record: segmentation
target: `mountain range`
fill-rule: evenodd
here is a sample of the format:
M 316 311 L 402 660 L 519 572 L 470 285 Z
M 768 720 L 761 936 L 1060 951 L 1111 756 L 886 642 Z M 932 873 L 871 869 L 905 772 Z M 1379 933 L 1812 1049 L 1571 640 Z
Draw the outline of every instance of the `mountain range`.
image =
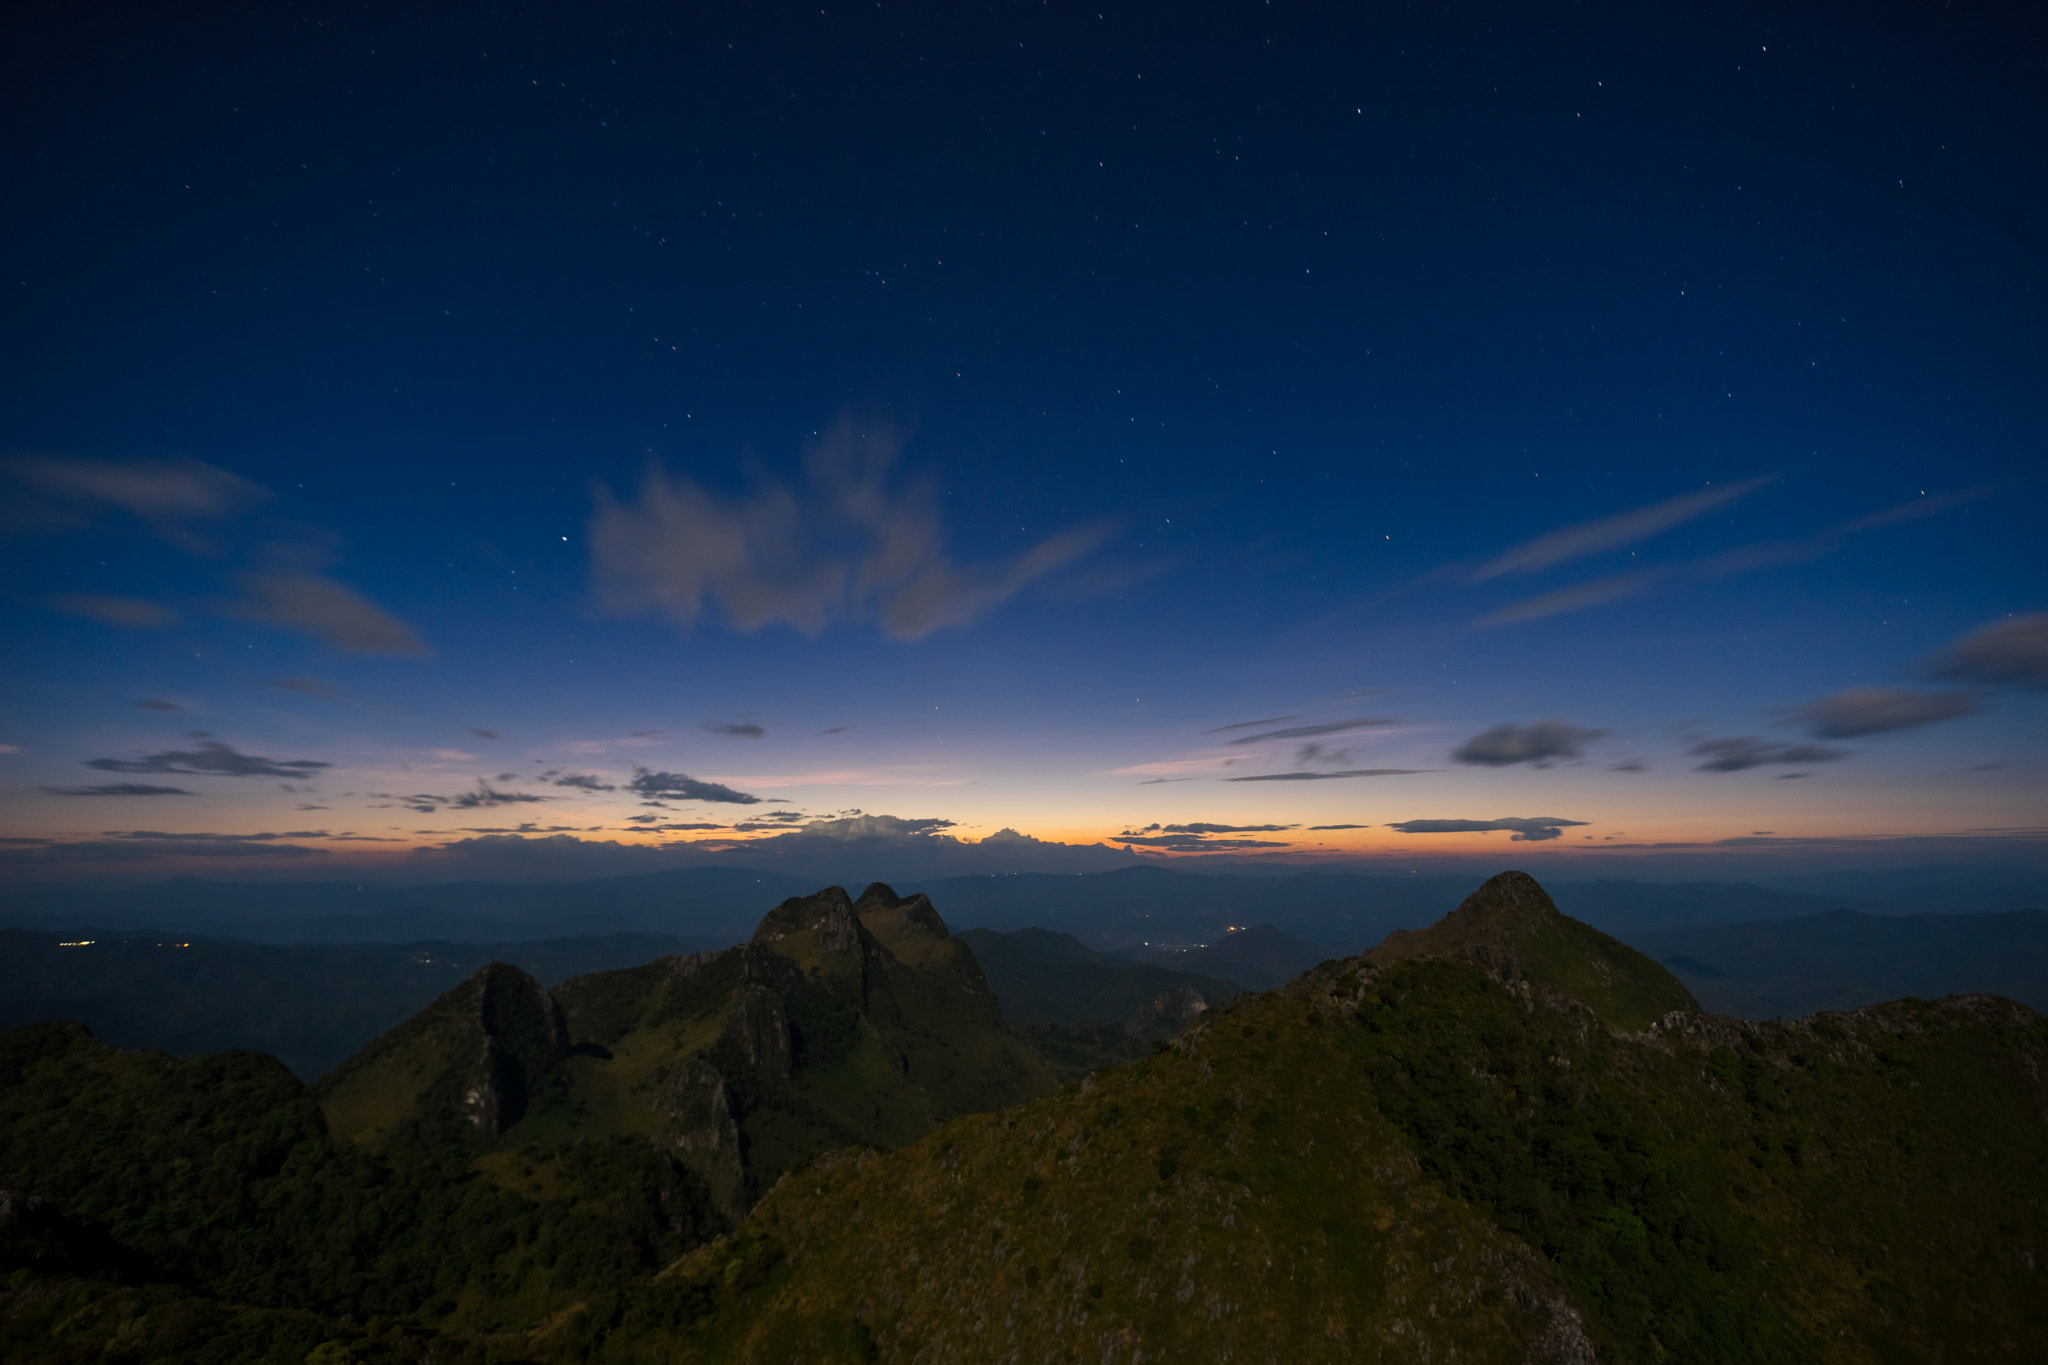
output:
M 0 926 L 166 932 L 271 943 L 500 942 L 624 932 L 660 933 L 707 945 L 735 942 L 749 933 L 761 907 L 803 893 L 817 885 L 771 871 L 708 867 L 567 883 L 454 882 L 398 888 L 340 882 L 228 882 L 181 878 L 120 888 L 34 885 L 0 889 Z M 1032 873 L 919 880 L 958 928 L 1047 928 L 1069 933 L 1100 952 L 1141 952 L 1147 944 L 1213 942 L 1233 927 L 1269 925 L 1339 955 L 1364 950 L 1396 928 L 1421 928 L 1456 906 L 1471 884 L 1470 877 L 1320 872 L 1215 875 L 1142 866 L 1084 875 Z M 1837 874 L 1770 886 L 1736 882 L 1566 881 L 1553 887 L 1561 906 L 1578 918 L 1622 936 L 1683 926 L 1788 918 L 1847 908 L 1874 913 L 1991 912 L 2048 907 L 2048 879 L 2031 869 L 1930 867 L 1880 874 Z
M 1129 1059 L 1066 1078 L 1006 1022 L 989 982 L 1002 971 L 1020 1000 L 1071 960 L 1087 989 L 1037 992 L 1042 1025 L 1078 1007 L 1158 1006 L 1147 971 L 1055 934 L 956 936 L 924 895 L 828 890 L 783 901 L 740 946 L 570 977 L 551 989 L 508 963 L 487 964 L 310 1087 L 258 1052 L 174 1057 L 111 1047 L 75 1024 L 42 1022 L 0 1034 L 0 1354 L 11 1360 L 879 1360 L 1114 1359 L 1648 1361 L 2035 1359 L 2048 1350 L 2048 1024 L 2021 1003 L 1975 994 L 1758 1024 L 1705 1013 L 1682 981 L 1646 954 L 1560 911 L 1533 878 L 1504 872 L 1439 919 L 1260 993 L 1200 990 Z

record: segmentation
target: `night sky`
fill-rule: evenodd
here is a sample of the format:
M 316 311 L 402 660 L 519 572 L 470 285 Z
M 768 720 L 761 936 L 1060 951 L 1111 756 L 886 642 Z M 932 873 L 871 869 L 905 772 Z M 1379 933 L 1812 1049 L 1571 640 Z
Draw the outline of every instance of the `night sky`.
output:
M 1379 7 L 1278 4 L 911 6 L 12 5 L 0 26 L 0 558 L 5 558 L 0 860 L 10 876 L 579 877 L 707 861 L 799 867 L 856 846 L 884 873 L 1328 862 L 1393 869 L 1449 859 L 1595 875 L 1735 876 L 1938 862 L 2048 864 L 2048 552 L 2041 471 L 2048 407 L 2048 25 L 2027 5 Z

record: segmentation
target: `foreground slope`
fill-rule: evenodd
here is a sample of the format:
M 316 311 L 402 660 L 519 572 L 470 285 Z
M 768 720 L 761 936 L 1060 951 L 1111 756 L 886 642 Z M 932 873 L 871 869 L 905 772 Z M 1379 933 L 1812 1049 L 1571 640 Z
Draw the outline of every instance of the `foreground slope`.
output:
M 960 1120 L 899 1153 L 840 1152 L 783 1179 L 739 1232 L 686 1257 L 607 1323 L 607 1354 L 618 1359 L 746 1360 L 1723 1361 L 2033 1360 L 2048 1354 L 2048 1026 L 2027 1008 L 1989 996 L 1910 1001 L 1785 1025 L 1755 1025 L 1698 1014 L 1662 970 L 1556 914 L 1533 880 L 1511 873 L 1490 883 L 1436 929 L 1206 1014 L 1165 1051 L 1042 1101 Z

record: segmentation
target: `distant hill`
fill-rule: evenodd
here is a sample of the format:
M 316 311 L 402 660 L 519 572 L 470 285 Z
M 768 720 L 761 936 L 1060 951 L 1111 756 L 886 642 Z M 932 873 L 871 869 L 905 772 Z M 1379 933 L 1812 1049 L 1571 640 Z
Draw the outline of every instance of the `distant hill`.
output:
M 1286 983 L 1304 971 L 1334 956 L 1330 951 L 1292 935 L 1270 924 L 1225 931 L 1206 944 L 1183 949 L 1150 946 L 1135 954 L 1139 959 L 1185 970 L 1225 976 L 1254 989 L 1270 989 Z
M 1839 907 L 1888 911 L 1962 912 L 2002 912 L 2023 909 L 2048 909 L 2048 870 L 2021 866 L 1935 865 L 1878 871 L 1846 871 L 1773 879 L 1771 886 L 1796 893 L 1829 898 Z
M 620 932 L 662 933 L 701 943 L 733 943 L 747 936 L 765 907 L 808 890 L 811 884 L 779 873 L 729 868 L 696 868 L 568 883 L 446 883 L 397 888 L 339 882 L 224 882 L 185 877 L 110 892 L 70 887 L 33 887 L 0 894 L 0 924 L 31 928 L 64 928 L 85 923 L 126 930 L 149 929 L 270 943 L 412 942 L 426 940 L 498 942 Z
M 0 1030 L 40 1020 L 75 1018 L 112 1043 L 185 1054 L 241 1048 L 269 1051 L 303 1079 L 313 1080 L 492 960 L 512 963 L 550 987 L 573 975 L 638 965 L 661 955 L 687 953 L 710 945 L 666 935 L 624 933 L 510 943 L 421 942 L 286 946 L 185 938 L 169 934 L 88 928 L 64 931 L 0 930 Z
M 1192 1018 L 1242 991 L 1231 981 L 1097 954 L 1070 935 L 1033 927 L 1005 933 L 986 929 L 965 930 L 959 937 L 970 946 L 1002 1008 L 1005 1020 L 1064 1077 L 1075 1078 L 1109 1064 L 1143 1055 L 1152 1042 L 1172 1037 Z
M 1787 920 L 1670 930 L 1636 936 L 1634 944 L 1672 970 L 1710 1010 L 1748 1018 L 1797 1017 L 1826 1009 L 1853 1009 L 1879 1001 L 1909 997 L 1934 998 L 1958 992 L 1988 991 L 2048 1012 L 2048 910 L 2027 910 L 1996 914 L 1867 915 L 1844 910 Z
M 808 884 L 782 874 L 729 868 L 699 868 L 561 884 L 448 883 L 396 889 L 334 882 L 243 883 L 181 878 L 115 891 L 41 887 L 0 893 L 0 924 L 58 928 L 87 923 L 122 929 L 148 928 L 278 943 L 444 940 L 501 941 L 601 932 L 661 932 L 715 943 L 744 938 L 763 907 L 803 892 Z M 1098 950 L 1125 951 L 1159 939 L 1208 939 L 1235 925 L 1270 923 L 1307 941 L 1360 952 L 1392 930 L 1427 925 L 1459 903 L 1468 878 L 1309 872 L 1285 875 L 1211 875 L 1144 866 L 1084 875 L 1026 874 L 937 879 L 918 884 L 963 928 L 1047 927 L 1070 933 Z M 1608 929 L 1759 919 L 1834 909 L 1845 902 L 1742 884 L 1561 883 L 1561 903 Z
M 330 882 L 245 883 L 180 878 L 114 891 L 48 887 L 0 888 L 0 925 L 59 930 L 82 924 L 280 943 L 453 941 L 500 942 L 614 932 L 664 933 L 702 943 L 731 943 L 745 937 L 764 908 L 808 889 L 810 884 L 780 873 L 720 867 L 550 884 L 449 883 L 397 888 Z M 1362 952 L 1396 929 L 1420 929 L 1454 908 L 1469 888 L 1468 877 L 1315 872 L 1214 875 L 1147 865 L 1085 875 L 1027 874 L 932 879 L 916 883 L 961 929 L 1043 927 L 1072 935 L 1098 952 L 1129 953 L 1160 941 L 1212 942 L 1232 926 L 1265 924 L 1339 954 Z M 1973 912 L 2048 907 L 2048 880 L 2025 869 L 1928 868 L 1901 874 L 1839 874 L 1766 887 L 1749 883 L 1659 883 L 1611 880 L 1552 883 L 1550 890 L 1566 913 L 1620 937 L 1682 926 L 1799 917 L 1836 909 Z
M 1230 980 L 1140 963 L 1095 952 L 1070 935 L 1039 928 L 1027 928 L 1006 933 L 987 929 L 969 929 L 958 935 L 972 950 L 1001 1005 L 1005 1019 L 1014 1026 L 1116 1022 L 1146 1008 L 1165 992 L 1192 988 L 1213 1005 L 1238 993 L 1244 988 Z

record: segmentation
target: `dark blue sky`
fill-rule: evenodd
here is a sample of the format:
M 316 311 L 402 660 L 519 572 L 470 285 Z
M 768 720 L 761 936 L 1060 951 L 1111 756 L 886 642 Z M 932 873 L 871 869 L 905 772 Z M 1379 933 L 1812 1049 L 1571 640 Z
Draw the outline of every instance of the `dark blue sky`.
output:
M 2044 652 L 2041 450 L 2048 369 L 2048 30 L 2024 7 L 1408 8 L 1365 19 L 1346 6 L 906 6 L 859 6 L 16 6 L 0 24 L 6 201 L 0 371 L 8 630 L 4 817 L 24 867 L 316 871 L 368 857 L 414 870 L 778 856 L 730 840 L 979 840 L 1005 827 L 1046 842 L 1269 857 L 1517 856 L 1746 858 L 1744 865 L 2041 858 Z M 1123 858 L 1009 843 L 982 861 Z

